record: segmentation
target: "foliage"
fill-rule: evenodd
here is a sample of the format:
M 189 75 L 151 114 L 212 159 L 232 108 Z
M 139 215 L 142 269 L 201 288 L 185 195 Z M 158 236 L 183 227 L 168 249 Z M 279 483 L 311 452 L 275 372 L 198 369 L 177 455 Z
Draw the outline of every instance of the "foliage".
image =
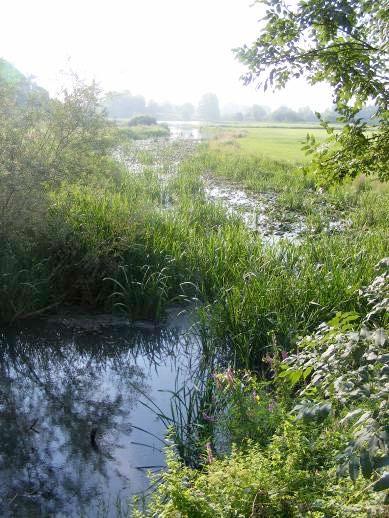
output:
M 154 125 L 139 125 L 133 126 L 126 128 L 120 128 L 121 135 L 127 139 L 134 140 L 143 140 L 164 137 L 169 137 L 170 131 L 168 127 L 163 124 L 158 124 Z
M 159 120 L 192 120 L 195 112 L 195 108 L 192 104 L 187 102 L 181 105 L 172 104 L 168 102 L 158 103 L 152 100 L 146 101 L 144 97 L 140 95 L 134 95 L 127 91 L 109 92 L 105 97 L 103 101 L 104 106 L 107 113 L 108 117 L 118 120 L 129 119 L 140 114 L 145 114 Z
M 62 100 L 49 100 L 32 90 L 24 102 L 20 104 L 18 85 L 11 87 L 0 87 L 0 176 L 1 180 L 0 193 L 0 239 L 10 239 L 22 228 L 30 227 L 32 233 L 42 225 L 36 224 L 43 219 L 47 204 L 47 189 L 58 185 L 65 179 L 85 179 L 90 176 L 111 175 L 118 171 L 118 167 L 110 156 L 113 144 L 113 131 L 100 113 L 99 106 L 98 92 L 95 85 L 86 86 L 77 81 L 72 91 L 64 90 Z
M 135 517 L 167 516 L 180 516 L 184 518 L 209 517 L 231 518 L 236 517 L 283 517 L 287 516 L 324 518 L 328 516 L 341 518 L 346 517 L 365 517 L 368 510 L 377 517 L 382 509 L 378 495 L 373 498 L 364 491 L 362 481 L 358 480 L 354 485 L 345 479 L 336 480 L 333 464 L 333 453 L 339 446 L 339 434 L 330 429 L 298 426 L 287 421 L 273 438 L 271 444 L 264 450 L 252 443 L 246 451 L 235 447 L 229 457 L 212 461 L 201 470 L 193 470 L 183 465 L 170 450 L 167 454 L 168 469 L 162 474 L 162 482 L 151 497 L 147 510 L 143 512 L 135 512 Z
M 252 441 L 262 447 L 267 445 L 285 417 L 286 402 L 280 398 L 276 401 L 276 396 L 269 382 L 262 380 L 249 371 L 235 371 L 228 367 L 227 371 L 214 373 L 214 384 L 215 388 L 208 417 L 214 424 L 216 440 L 214 445 L 218 453 L 224 453 L 229 450 L 231 444 L 239 444 L 241 448 L 249 447 Z
M 146 108 L 146 103 L 144 97 L 139 95 L 133 95 L 128 91 L 124 91 L 122 92 L 109 92 L 104 99 L 104 106 L 109 117 L 116 118 L 129 118 L 140 113 L 144 113 Z
M 319 328 L 315 335 L 306 337 L 297 344 L 298 353 L 285 360 L 278 375 L 279 380 L 285 380 L 293 386 L 304 383 L 297 393 L 299 401 L 295 408 L 298 418 L 308 421 L 327 417 L 331 412 L 337 416 L 340 424 L 348 427 L 351 436 L 349 444 L 339 456 L 339 474 L 348 473 L 353 480 L 357 479 L 360 468 L 364 477 L 370 479 L 378 471 L 389 464 L 389 441 L 387 425 L 389 419 L 388 396 L 389 360 L 388 339 L 383 328 L 369 329 L 365 326 L 378 318 L 378 323 L 386 322 L 389 308 L 388 301 L 389 280 L 387 259 L 379 264 L 387 270 L 373 282 L 361 295 L 368 298 L 372 308 L 363 322 L 362 328 L 357 332 L 352 330 L 359 316 L 351 313 L 338 313 L 328 324 Z M 387 489 L 382 481 L 382 489 Z
M 157 124 L 157 120 L 153 117 L 148 115 L 140 115 L 132 118 L 128 123 L 129 126 L 137 126 L 142 125 L 146 126 L 155 125 Z
M 328 195 L 328 218 L 336 206 L 349 207 L 354 222 L 349 231 L 332 235 L 322 231 L 311 241 L 294 244 L 282 242 L 270 249 L 236 217 L 227 215 L 224 207 L 206 201 L 201 175 L 205 169 L 226 176 L 237 175 L 234 179 L 242 183 L 249 179 L 255 189 L 287 188 L 288 164 L 262 163 L 263 175 L 259 175 L 258 162 L 243 157 L 238 161 L 232 157 L 201 153 L 182 163 L 179 174 L 169 176 L 169 169 L 164 170 L 166 181 L 160 182 L 157 174 L 150 168 L 150 154 L 142 158 L 146 161 L 144 172 L 119 170 L 109 180 L 98 169 L 87 187 L 84 180 L 65 182 L 45 197 L 49 207 L 42 207 L 43 217 L 33 225 L 32 236 L 19 221 L 23 245 L 17 248 L 19 269 L 31 268 L 33 263 L 47 264 L 47 280 L 38 276 L 33 284 L 43 296 L 34 298 L 36 311 L 61 302 L 110 309 L 118 302 L 124 303 L 128 314 L 141 318 L 156 318 L 156 314 L 162 315 L 170 300 L 193 301 L 199 308 L 207 351 L 221 351 L 240 367 L 254 368 L 259 365 L 276 338 L 278 347 L 288 350 L 293 347 L 297 335 L 309 332 L 335 311 L 359 311 L 357 291 L 371 278 L 374 263 L 387 252 L 387 242 L 381 234 L 386 223 L 385 196 L 363 191 L 357 196 L 348 196 L 340 190 L 333 199 Z M 293 197 L 287 203 L 297 205 L 296 199 L 309 199 L 309 182 L 296 175 L 293 185 Z M 177 156 L 177 147 L 172 144 L 168 156 Z M 114 292 L 122 292 L 122 298 L 109 296 Z M 3 319 L 10 319 L 4 304 Z M 124 289 L 119 289 L 117 284 L 107 278 L 118 280 Z M 266 164 L 273 168 L 270 176 Z M 125 283 L 124 269 L 128 279 Z
M 303 148 L 312 158 L 309 168 L 317 177 L 319 183 L 326 185 L 336 183 L 349 177 L 354 178 L 361 174 L 377 176 L 382 181 L 388 181 L 389 164 L 388 160 L 389 152 L 389 120 L 387 115 L 384 115 L 378 127 L 369 128 L 367 122 L 357 118 L 348 120 L 341 131 L 335 131 L 328 123 L 321 119 L 321 124 L 327 132 L 328 138 L 325 144 L 318 143 L 312 134 L 308 134 Z
M 215 121 L 219 120 L 220 116 L 219 104 L 218 99 L 216 95 L 212 93 L 204 94 L 200 100 L 198 108 L 198 114 L 201 120 L 210 121 Z
M 276 376 L 272 382 L 259 381 L 253 374 L 235 372 L 230 368 L 213 376 L 216 390 L 212 398 L 213 406 L 219 410 L 208 417 L 213 423 L 214 436 L 204 448 L 203 468 L 195 470 L 183 465 L 172 449 L 168 453 L 168 467 L 146 510 L 135 516 L 218 516 L 222 517 L 285 516 L 339 517 L 350 516 L 384 516 L 386 508 L 384 491 L 388 489 L 388 473 L 382 471 L 389 464 L 387 425 L 388 421 L 387 390 L 389 355 L 384 331 L 380 328 L 371 331 L 364 327 L 357 332 L 352 330 L 360 318 L 356 313 L 338 313 L 328 324 L 320 326 L 314 335 L 305 337 L 297 343 L 297 353 L 280 359 L 277 353 L 267 359 Z M 387 316 L 388 273 L 384 273 L 360 293 L 363 299 L 368 297 L 371 309 L 362 323 L 382 324 Z M 224 437 L 236 443 L 228 455 L 220 447 L 220 437 Z M 388 260 L 380 262 L 379 268 L 387 268 Z M 347 472 L 351 477 L 342 476 Z
M 305 75 L 311 83 L 326 81 L 333 87 L 335 105 L 345 128 L 337 132 L 322 122 L 329 135 L 328 145 L 322 149 L 310 139 L 307 144 L 308 150 L 315 153 L 312 168 L 322 179 L 330 183 L 348 176 L 354 177 L 360 173 L 376 175 L 383 180 L 388 179 L 389 134 L 388 119 L 388 94 L 385 79 L 388 73 L 387 53 L 388 49 L 389 5 L 387 1 L 379 3 L 368 0 L 307 0 L 291 5 L 283 0 L 263 0 L 266 6 L 265 24 L 260 36 L 250 47 L 245 46 L 235 51 L 237 56 L 249 69 L 244 78 L 246 84 L 257 80 L 262 87 L 284 87 L 288 80 Z M 366 124 L 357 116 L 361 109 L 371 99 L 375 102 L 378 127 L 368 134 Z
M 4 87 L 4 83 L 11 84 L 19 83 L 25 80 L 24 76 L 10 63 L 0 57 L 0 80 Z

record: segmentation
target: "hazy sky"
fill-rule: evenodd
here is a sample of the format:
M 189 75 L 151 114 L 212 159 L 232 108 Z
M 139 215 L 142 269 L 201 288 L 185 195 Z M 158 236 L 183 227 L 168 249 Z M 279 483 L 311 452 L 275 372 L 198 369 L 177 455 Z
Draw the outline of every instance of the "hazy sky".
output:
M 71 68 L 87 79 L 95 78 L 105 90 L 129 90 L 134 94 L 142 94 L 148 99 L 196 103 L 203 93 L 211 91 L 217 94 L 222 103 L 233 102 L 240 104 L 267 104 L 274 107 L 284 104 L 294 107 L 309 105 L 322 110 L 332 102 L 326 86 L 310 87 L 302 81 L 296 82 L 276 94 L 259 92 L 252 87 L 243 87 L 239 79 L 242 69 L 233 56 L 231 48 L 253 41 L 258 32 L 258 21 L 262 9 L 258 4 L 251 8 L 249 0 L 0 0 L 0 56 L 10 61 L 24 73 L 35 76 L 37 82 L 55 94 L 61 82 L 60 71 Z

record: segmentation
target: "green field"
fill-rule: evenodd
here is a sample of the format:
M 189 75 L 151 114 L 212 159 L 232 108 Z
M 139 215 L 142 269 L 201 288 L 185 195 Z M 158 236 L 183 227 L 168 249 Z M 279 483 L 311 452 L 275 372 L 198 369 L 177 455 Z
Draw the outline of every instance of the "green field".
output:
M 211 147 L 215 149 L 219 148 L 225 150 L 230 150 L 234 152 L 240 151 L 246 154 L 258 156 L 262 155 L 275 160 L 283 160 L 295 162 L 304 162 L 308 159 L 303 150 L 301 149 L 305 141 L 307 134 L 313 134 L 318 141 L 324 141 L 326 137 L 326 131 L 318 126 L 307 125 L 305 128 L 300 125 L 292 126 L 280 125 L 276 126 L 251 127 L 245 126 L 230 126 L 226 127 L 220 126 L 216 127 L 206 128 L 206 132 L 210 134 L 215 140 L 211 143 Z

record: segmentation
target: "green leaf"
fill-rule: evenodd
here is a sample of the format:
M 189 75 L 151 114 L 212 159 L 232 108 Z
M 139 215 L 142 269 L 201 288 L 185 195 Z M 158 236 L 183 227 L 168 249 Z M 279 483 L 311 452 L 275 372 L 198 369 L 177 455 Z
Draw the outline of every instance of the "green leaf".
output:
M 360 467 L 359 460 L 355 455 L 350 459 L 349 464 L 349 473 L 350 477 L 354 483 L 357 480 Z
M 374 484 L 373 489 L 375 491 L 381 491 L 389 489 L 389 472 L 385 472 L 379 480 Z
M 294 386 L 299 382 L 303 375 L 303 371 L 300 369 L 298 370 L 293 371 L 289 377 L 290 382 L 292 386 Z
M 361 452 L 360 457 L 360 463 L 362 474 L 365 478 L 370 478 L 371 475 L 373 471 L 373 467 L 369 452 L 365 449 L 364 448 Z
M 378 469 L 389 465 L 389 455 L 386 455 L 382 457 L 374 457 L 373 461 L 374 469 Z

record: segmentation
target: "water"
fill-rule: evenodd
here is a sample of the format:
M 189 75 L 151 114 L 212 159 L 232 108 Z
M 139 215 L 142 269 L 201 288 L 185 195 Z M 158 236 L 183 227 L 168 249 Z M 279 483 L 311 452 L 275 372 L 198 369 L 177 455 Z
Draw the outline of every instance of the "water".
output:
M 147 324 L 133 328 L 124 322 L 101 318 L 102 326 L 92 324 L 99 321 L 98 315 L 95 319 L 70 318 L 59 321 L 41 321 L 27 327 L 0 331 L 0 515 L 21 517 L 70 516 L 116 516 L 116 498 L 124 504 L 131 495 L 144 491 L 149 485 L 145 466 L 155 466 L 154 472 L 164 465 L 163 440 L 166 431 L 160 420 L 140 402 L 151 398 L 167 414 L 171 395 L 160 390 L 173 390 L 191 376 L 198 350 L 196 337 L 186 333 L 189 323 L 184 319 L 173 318 L 164 329 L 155 329 Z M 153 436 L 137 428 L 151 432 Z
M 195 121 L 161 121 L 161 123 L 168 124 L 170 131 L 170 140 L 202 140 L 203 136 L 200 130 L 200 127 L 205 125 L 205 122 Z
M 265 192 L 256 194 L 247 192 L 238 187 L 216 179 L 210 176 L 205 179 L 205 191 L 208 199 L 216 203 L 222 203 L 228 213 L 236 215 L 242 219 L 245 224 L 249 229 L 260 233 L 263 241 L 271 245 L 275 244 L 279 239 L 286 239 L 292 241 L 297 241 L 307 231 L 304 219 L 301 215 L 294 214 L 287 218 L 288 214 L 278 214 L 278 218 L 273 216 L 276 211 L 277 196 L 275 193 Z

